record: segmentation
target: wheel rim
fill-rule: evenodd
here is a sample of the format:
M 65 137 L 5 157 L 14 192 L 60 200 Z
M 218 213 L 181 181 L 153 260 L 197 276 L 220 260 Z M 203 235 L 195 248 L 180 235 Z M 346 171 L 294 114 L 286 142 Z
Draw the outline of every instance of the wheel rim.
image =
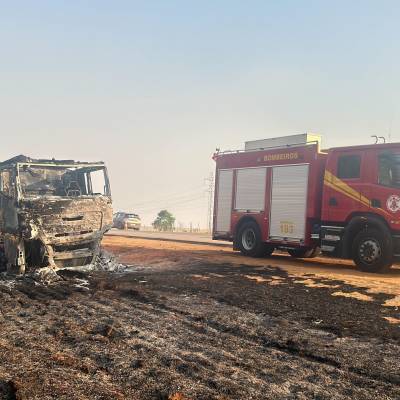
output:
M 378 260 L 381 256 L 381 248 L 380 244 L 377 240 L 373 239 L 368 239 L 361 243 L 359 250 L 359 254 L 362 261 L 368 264 L 372 264 Z
M 253 229 L 249 228 L 245 230 L 242 235 L 242 244 L 245 250 L 251 250 L 255 247 L 256 243 L 256 235 Z

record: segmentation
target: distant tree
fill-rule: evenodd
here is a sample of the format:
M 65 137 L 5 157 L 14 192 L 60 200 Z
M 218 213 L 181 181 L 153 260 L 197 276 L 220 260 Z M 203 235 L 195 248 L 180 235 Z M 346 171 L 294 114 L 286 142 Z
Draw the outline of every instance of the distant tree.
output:
M 175 218 L 171 213 L 166 210 L 162 210 L 158 213 L 157 217 L 153 223 L 153 227 L 161 231 L 172 231 L 174 227 L 175 219 Z

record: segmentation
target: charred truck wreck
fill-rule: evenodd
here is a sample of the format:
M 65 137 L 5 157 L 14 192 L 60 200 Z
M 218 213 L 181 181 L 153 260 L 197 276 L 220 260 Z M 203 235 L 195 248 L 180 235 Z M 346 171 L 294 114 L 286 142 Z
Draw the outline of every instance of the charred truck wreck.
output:
M 98 254 L 102 237 L 112 226 L 112 202 L 107 170 L 103 162 L 90 163 L 67 160 L 42 160 L 32 159 L 21 155 L 0 163 L 0 244 L 3 259 L 9 272 L 24 273 L 26 268 L 33 268 L 49 266 L 56 269 L 91 264 Z

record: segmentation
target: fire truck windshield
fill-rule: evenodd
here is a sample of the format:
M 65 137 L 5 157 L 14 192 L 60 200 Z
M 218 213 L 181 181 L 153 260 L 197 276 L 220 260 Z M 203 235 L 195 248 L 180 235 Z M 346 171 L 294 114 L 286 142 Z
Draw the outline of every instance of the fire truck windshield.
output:
M 392 153 L 384 153 L 379 156 L 379 176 L 378 178 L 379 184 L 395 188 L 400 188 L 400 154 Z

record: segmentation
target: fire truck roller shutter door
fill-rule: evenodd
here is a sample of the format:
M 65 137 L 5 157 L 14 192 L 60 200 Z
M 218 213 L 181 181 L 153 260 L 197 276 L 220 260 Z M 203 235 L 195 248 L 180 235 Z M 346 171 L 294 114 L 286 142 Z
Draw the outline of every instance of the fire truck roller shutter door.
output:
M 237 170 L 236 189 L 235 209 L 243 211 L 254 211 L 256 212 L 263 211 L 265 207 L 266 168 L 247 168 Z
M 290 165 L 286 166 L 273 167 L 272 180 L 270 232 L 270 237 L 275 238 L 285 238 L 297 240 L 304 240 L 305 236 L 308 182 L 309 165 Z
M 233 170 L 220 170 L 218 174 L 217 199 L 216 222 L 215 230 L 219 233 L 226 233 L 230 232 L 231 224 L 232 195 L 233 185 Z

